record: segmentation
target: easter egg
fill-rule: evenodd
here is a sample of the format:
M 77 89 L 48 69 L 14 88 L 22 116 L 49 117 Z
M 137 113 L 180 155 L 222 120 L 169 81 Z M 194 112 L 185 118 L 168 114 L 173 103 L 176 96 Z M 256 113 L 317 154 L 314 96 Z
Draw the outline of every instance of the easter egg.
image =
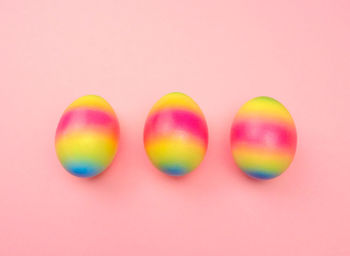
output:
M 56 152 L 59 160 L 65 169 L 72 174 L 79 177 L 92 177 L 97 175 L 106 169 L 110 165 L 113 160 L 118 147 L 119 133 L 119 124 L 115 113 L 113 109 L 106 100 L 99 96 L 92 95 L 88 95 L 79 98 L 67 107 L 60 120 L 56 131 L 55 144 Z
M 200 164 L 204 157 L 207 149 L 208 139 L 208 130 L 205 118 L 200 108 L 192 98 L 182 93 L 174 92 L 163 96 L 151 109 L 146 121 L 144 129 L 144 144 L 146 153 L 151 161 L 158 169 L 167 174 L 174 176 L 180 176 L 188 173 L 195 169 Z
M 270 179 L 278 176 L 284 172 L 292 162 L 295 154 L 297 142 L 297 137 L 296 128 L 292 116 L 288 111 L 281 103 L 274 99 L 269 97 L 257 97 L 245 103 L 239 110 L 234 119 L 231 130 L 231 148 L 234 159 L 239 168 L 249 176 L 260 179 Z

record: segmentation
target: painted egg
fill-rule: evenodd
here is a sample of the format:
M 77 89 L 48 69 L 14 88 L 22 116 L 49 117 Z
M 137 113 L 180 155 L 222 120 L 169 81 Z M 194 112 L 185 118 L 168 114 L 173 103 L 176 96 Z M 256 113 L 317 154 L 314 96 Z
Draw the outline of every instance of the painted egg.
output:
M 163 96 L 152 108 L 147 118 L 144 130 L 144 144 L 146 152 L 150 160 L 158 169 L 167 174 L 175 176 L 180 176 L 188 173 L 195 169 L 200 164 L 204 157 L 206 152 L 208 141 L 208 130 L 205 118 L 200 108 L 192 98 L 182 93 L 174 92 Z
M 118 147 L 119 133 L 119 126 L 117 118 L 113 109 L 106 100 L 101 97 L 93 95 L 87 95 L 75 100 L 64 112 L 60 120 L 56 131 L 55 144 L 56 151 L 58 158 L 65 169 L 72 174 L 79 177 L 89 177 L 96 176 L 107 168 L 113 160 Z
M 239 110 L 235 117 L 231 130 L 231 148 L 234 159 L 239 168 L 249 176 L 260 179 L 268 179 L 276 177 L 283 173 L 291 163 L 295 154 L 297 141 L 297 137 L 296 128 L 292 117 L 288 111 L 281 103 L 274 99 L 269 97 L 257 97 L 244 104 Z

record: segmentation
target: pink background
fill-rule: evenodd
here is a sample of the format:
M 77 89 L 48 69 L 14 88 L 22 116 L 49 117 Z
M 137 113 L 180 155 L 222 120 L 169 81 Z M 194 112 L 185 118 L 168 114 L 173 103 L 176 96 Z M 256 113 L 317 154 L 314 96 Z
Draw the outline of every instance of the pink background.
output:
M 0 0 L 0 13 L 1 177 L 0 186 L 0 255 L 291 255 L 350 255 L 350 169 L 349 158 L 350 130 L 349 111 L 350 83 L 350 1 L 338 1 L 220 1 L 183 0 L 179 1 L 86 1 L 22 1 Z M 290 111 L 296 123 L 299 137 L 296 157 L 288 171 L 275 180 L 259 182 L 246 177 L 234 166 L 229 147 L 229 133 L 232 120 L 239 107 L 250 98 L 262 95 L 272 96 L 281 101 Z M 144 121 L 150 108 L 162 95 L 173 91 L 181 91 L 193 97 L 206 115 L 210 138 L 208 152 L 200 168 L 184 178 L 177 179 L 163 175 L 151 165 L 143 149 L 142 137 Z M 54 152 L 54 137 L 56 126 L 65 107 L 75 99 L 86 94 L 97 94 L 106 98 L 116 110 L 121 126 L 121 141 L 116 160 L 109 170 L 94 179 L 82 179 L 69 175 L 60 165 Z

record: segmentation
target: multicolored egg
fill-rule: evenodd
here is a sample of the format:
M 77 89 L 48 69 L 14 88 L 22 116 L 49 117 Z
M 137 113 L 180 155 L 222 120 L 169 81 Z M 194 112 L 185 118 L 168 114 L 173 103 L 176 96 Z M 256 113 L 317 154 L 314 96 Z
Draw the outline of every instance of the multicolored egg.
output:
M 244 104 L 239 110 L 235 117 L 231 130 L 231 148 L 234 159 L 239 168 L 245 172 L 249 176 L 260 179 L 268 179 L 276 177 L 283 173 L 291 163 L 296 152 L 297 138 L 296 128 L 292 117 L 288 111 L 281 103 L 274 99 L 269 97 L 257 97 Z
M 167 174 L 175 176 L 180 176 L 188 173 L 195 169 L 200 164 L 204 157 L 207 149 L 208 141 L 208 130 L 205 118 L 200 108 L 192 98 L 182 93 L 174 92 L 163 96 L 153 107 L 148 115 L 144 129 L 144 144 L 146 152 L 150 160 L 158 169 Z
M 119 135 L 119 124 L 115 113 L 113 109 L 106 100 L 101 97 L 93 95 L 87 95 L 75 100 L 64 112 L 60 120 L 56 131 L 55 144 L 56 152 L 59 159 L 64 168 L 73 175 L 80 177 L 92 177 L 102 172 L 110 165 L 113 160 L 118 147 Z

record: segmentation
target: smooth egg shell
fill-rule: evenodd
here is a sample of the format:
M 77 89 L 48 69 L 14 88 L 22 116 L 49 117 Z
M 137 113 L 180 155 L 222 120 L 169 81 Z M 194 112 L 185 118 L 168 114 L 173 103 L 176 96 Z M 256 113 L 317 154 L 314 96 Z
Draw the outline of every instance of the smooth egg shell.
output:
M 269 97 L 257 97 L 244 104 L 239 110 L 234 119 L 231 130 L 231 148 L 233 157 L 238 167 L 248 175 L 255 178 L 262 179 L 268 179 L 276 177 L 283 173 L 291 163 L 295 155 L 297 142 L 297 134 L 295 125 L 292 117 L 288 111 L 281 103 L 274 99 Z
M 154 105 L 149 114 L 146 121 L 144 131 L 144 145 L 147 154 L 152 163 L 160 170 L 169 175 L 180 176 L 188 173 L 195 169 L 200 164 L 204 157 L 207 149 L 208 139 L 208 130 L 205 118 L 201 110 L 192 98 L 182 93 L 174 92 L 176 93 L 170 93 L 164 96 Z
M 79 177 L 92 177 L 104 171 L 111 163 L 114 157 L 118 147 L 119 135 L 119 126 L 117 118 L 114 111 L 107 101 L 101 97 L 94 95 L 87 95 L 75 100 L 64 112 L 60 120 L 56 131 L 55 144 L 56 152 L 59 160 L 65 169 L 72 174 Z

